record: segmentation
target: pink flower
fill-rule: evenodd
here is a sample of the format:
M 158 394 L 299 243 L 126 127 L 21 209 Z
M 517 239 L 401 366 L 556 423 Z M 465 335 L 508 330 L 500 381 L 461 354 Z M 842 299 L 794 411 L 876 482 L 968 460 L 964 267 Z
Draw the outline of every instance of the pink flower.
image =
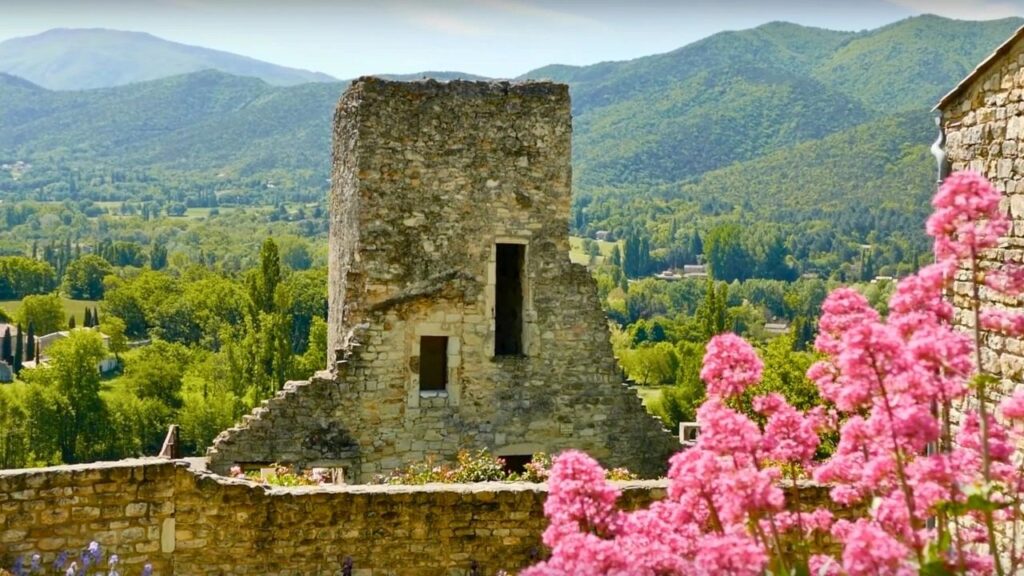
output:
M 980 311 L 979 316 L 979 324 L 982 329 L 1001 333 L 1012 336 L 1020 336 L 1024 335 L 1024 314 L 1001 309 L 986 308 Z
M 877 312 L 872 308 L 864 296 L 850 288 L 839 288 L 830 293 L 822 304 L 822 313 L 819 323 L 819 334 L 816 339 L 815 346 L 819 351 L 828 354 L 834 354 L 838 352 L 839 341 L 845 331 L 852 327 L 866 323 L 878 321 L 879 317 Z
M 822 426 L 821 418 L 801 413 L 787 403 L 780 394 L 770 394 L 754 398 L 754 409 L 768 417 L 764 430 L 762 448 L 770 459 L 780 462 L 807 463 L 812 459 L 820 443 L 818 431 Z
M 873 523 L 865 519 L 860 519 L 853 523 L 843 520 L 837 522 L 833 529 L 833 535 L 844 542 L 842 561 L 843 568 L 849 576 L 875 576 L 881 574 L 917 574 L 910 567 L 908 560 L 910 553 L 907 547 Z
M 715 336 L 708 342 L 700 375 L 707 385 L 707 395 L 726 397 L 739 395 L 749 386 L 759 381 L 763 370 L 763 364 L 752 347 L 744 340 L 735 334 L 727 333 Z
M 958 172 L 947 177 L 933 200 L 935 211 L 926 223 L 926 231 L 935 238 L 935 252 L 937 260 L 966 259 L 996 245 L 999 239 L 1009 228 L 1008 220 L 999 210 L 1000 193 L 982 176 L 973 172 Z
M 920 329 L 935 326 L 941 323 L 949 323 L 953 317 L 953 305 L 944 298 L 943 291 L 945 287 L 952 279 L 955 272 L 955 263 L 947 260 L 923 268 L 916 273 L 900 281 L 889 301 L 889 323 L 898 328 L 905 337 L 910 336 Z
M 544 534 L 544 542 L 552 547 L 567 535 L 579 532 L 593 532 L 601 534 L 611 534 L 615 532 L 619 518 L 615 505 L 620 492 L 606 481 L 604 471 L 599 464 L 585 453 L 569 450 L 554 458 L 549 481 L 549 493 L 544 506 L 545 514 L 551 522 Z
M 842 568 L 834 558 L 826 555 L 817 554 L 811 556 L 809 560 L 809 573 L 815 576 L 839 576 L 843 573 Z
M 705 536 L 695 558 L 695 575 L 706 576 L 727 574 L 733 576 L 757 576 L 762 574 L 767 564 L 768 559 L 763 548 L 756 543 L 749 535 L 736 533 L 730 534 Z
M 729 408 L 717 396 L 711 396 L 697 409 L 697 420 L 700 425 L 701 432 L 697 440 L 698 447 L 725 456 L 738 455 L 742 457 L 753 455 L 761 442 L 761 433 L 756 424 L 747 417 Z
M 1000 405 L 999 409 L 1004 418 L 1011 420 L 1024 420 L 1024 389 L 1018 389 L 1010 396 L 1004 399 Z
M 1024 267 L 1019 266 L 1007 263 L 1003 263 L 999 269 L 986 272 L 984 278 L 984 284 L 990 288 L 1004 294 L 1013 296 L 1024 292 Z

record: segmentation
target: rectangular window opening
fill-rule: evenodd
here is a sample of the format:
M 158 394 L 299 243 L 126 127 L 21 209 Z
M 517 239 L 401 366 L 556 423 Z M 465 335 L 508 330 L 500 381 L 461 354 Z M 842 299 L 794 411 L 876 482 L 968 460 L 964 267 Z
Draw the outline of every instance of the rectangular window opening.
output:
M 526 470 L 526 465 L 532 462 L 533 458 L 532 455 L 504 455 L 499 457 L 504 463 L 503 470 L 507 473 L 523 474 Z
M 514 356 L 523 354 L 522 338 L 523 326 L 523 273 L 525 246 L 518 244 L 497 244 L 495 300 L 495 356 Z
M 419 385 L 421 391 L 442 391 L 446 390 L 448 375 L 448 360 L 447 356 L 448 336 L 422 336 L 420 340 Z

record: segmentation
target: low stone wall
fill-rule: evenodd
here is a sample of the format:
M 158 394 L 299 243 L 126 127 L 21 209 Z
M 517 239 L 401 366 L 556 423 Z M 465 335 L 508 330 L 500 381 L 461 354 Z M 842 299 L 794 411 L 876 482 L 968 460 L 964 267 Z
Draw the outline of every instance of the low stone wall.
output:
M 346 557 L 352 558 L 355 575 L 469 575 L 474 564 L 481 574 L 492 575 L 502 569 L 513 572 L 533 562 L 542 551 L 540 536 L 546 525 L 543 513 L 546 485 L 522 483 L 484 483 L 468 485 L 388 486 L 337 486 L 273 488 L 190 469 L 187 463 L 155 459 L 142 459 L 87 465 L 0 471 L 0 567 L 10 568 L 16 557 L 39 552 L 49 564 L 61 550 L 80 550 L 95 538 L 107 552 L 119 554 L 127 576 L 136 576 L 145 562 L 153 563 L 156 575 L 247 574 L 314 575 L 339 573 Z M 646 481 L 625 484 L 624 505 L 636 508 L 664 495 L 664 482 Z
M 184 462 L 148 459 L 28 470 L 0 471 L 0 567 L 10 568 L 17 556 L 39 552 L 49 564 L 61 550 L 82 549 L 93 538 L 121 558 L 125 576 L 137 576 L 145 562 L 153 563 L 157 575 L 239 575 L 243 574 L 298 575 L 340 574 L 345 557 L 352 558 L 355 576 L 412 575 L 460 575 L 494 575 L 501 569 L 512 573 L 534 562 L 543 551 L 540 537 L 546 525 L 543 513 L 546 485 L 521 483 L 487 483 L 463 485 L 393 486 L 340 486 L 273 488 L 193 470 Z M 637 508 L 665 495 L 666 481 L 623 482 L 623 507 Z M 807 486 L 800 495 L 805 505 L 827 500 L 824 488 Z

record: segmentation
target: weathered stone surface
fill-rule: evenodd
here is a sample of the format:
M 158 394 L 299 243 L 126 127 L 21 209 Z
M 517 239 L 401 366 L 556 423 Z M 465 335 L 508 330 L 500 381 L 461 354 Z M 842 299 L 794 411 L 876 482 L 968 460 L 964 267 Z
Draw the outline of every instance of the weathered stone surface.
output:
M 942 106 L 942 126 L 947 135 L 946 150 L 952 171 L 973 170 L 985 175 L 1006 197 L 1000 207 L 1012 221 L 1011 230 L 998 247 L 984 255 L 981 265 L 983 271 L 991 270 L 1009 263 L 1021 263 L 1024 258 L 1024 189 L 1019 183 L 1024 175 L 1024 161 L 1018 158 L 1018 150 L 1024 137 L 1024 107 L 1019 105 L 1024 79 L 1024 41 L 1018 39 L 1003 55 L 990 63 L 987 70 Z M 1024 380 L 1024 347 L 1021 340 L 992 333 L 983 333 L 982 367 L 1002 378 L 1002 393 L 1010 391 Z M 956 322 L 966 329 L 974 326 L 973 314 L 970 310 L 971 285 L 968 272 L 963 269 L 953 287 L 953 303 L 957 307 Z M 984 305 L 1018 310 L 1023 302 L 982 287 L 980 295 Z
M 334 131 L 334 167 L 331 203 L 329 349 L 338 354 L 336 366 L 308 382 L 290 383 L 282 393 L 216 440 L 210 452 L 212 470 L 224 472 L 234 463 L 290 463 L 295 465 L 344 467 L 349 481 L 359 482 L 431 456 L 453 459 L 460 449 L 487 448 L 501 456 L 583 449 L 609 466 L 625 466 L 650 478 L 664 473 L 668 456 L 679 447 L 676 439 L 645 411 L 635 393 L 625 385 L 610 346 L 607 324 L 594 283 L 585 269 L 569 261 L 568 221 L 571 195 L 571 116 L 567 86 L 549 83 L 420 82 L 406 83 L 366 78 L 356 81 L 339 102 Z M 495 356 L 496 256 L 498 243 L 525 246 L 522 322 L 523 355 Z M 447 387 L 442 393 L 420 391 L 419 385 L 420 337 L 447 336 Z
M 519 483 L 405 486 L 338 486 L 272 488 L 192 470 L 185 463 L 153 459 L 29 470 L 0 471 L 0 494 L 32 492 L 26 500 L 6 501 L 0 514 L 0 567 L 12 567 L 15 557 L 38 552 L 47 565 L 63 550 L 84 548 L 92 538 L 100 542 L 108 553 L 118 553 L 128 575 L 139 575 L 143 563 L 150 562 L 159 576 L 236 575 L 308 576 L 338 574 L 346 557 L 351 557 L 356 574 L 367 576 L 423 576 L 466 575 L 475 562 L 480 574 L 514 573 L 545 554 L 540 537 L 547 524 L 542 512 L 547 485 Z M 620 483 L 622 509 L 637 509 L 666 496 L 667 480 Z M 41 524 L 39 514 L 57 510 L 112 507 L 118 512 L 110 517 L 71 517 L 56 525 Z M 800 487 L 800 500 L 805 507 L 829 506 L 827 488 L 808 484 Z M 117 490 L 97 492 L 97 486 L 113 483 Z M 139 511 L 146 507 L 143 516 L 127 515 L 128 510 Z M 836 510 L 838 516 L 848 516 L 850 511 Z

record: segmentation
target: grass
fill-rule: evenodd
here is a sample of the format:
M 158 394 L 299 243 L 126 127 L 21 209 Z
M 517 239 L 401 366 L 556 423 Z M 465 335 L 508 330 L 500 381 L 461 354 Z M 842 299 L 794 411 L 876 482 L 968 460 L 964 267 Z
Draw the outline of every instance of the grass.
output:
M 584 239 L 583 237 L 570 236 L 570 258 L 572 262 L 585 265 L 590 265 L 590 258 L 583 249 Z M 599 265 L 604 263 L 604 259 L 610 256 L 613 248 L 618 243 L 597 240 L 593 240 L 598 246 L 601 256 L 597 256 L 594 261 L 594 265 Z
M 643 404 L 650 412 L 650 403 L 660 401 L 664 390 L 668 386 L 637 386 L 636 388 L 637 392 L 641 399 Z
M 76 326 L 82 326 L 84 322 L 85 309 L 88 308 L 92 309 L 98 306 L 98 301 L 78 300 L 74 300 L 62 297 L 62 301 L 66 316 L 75 315 Z M 6 301 L 0 301 L 0 309 L 13 318 L 14 315 L 20 306 L 20 300 L 8 300 Z

